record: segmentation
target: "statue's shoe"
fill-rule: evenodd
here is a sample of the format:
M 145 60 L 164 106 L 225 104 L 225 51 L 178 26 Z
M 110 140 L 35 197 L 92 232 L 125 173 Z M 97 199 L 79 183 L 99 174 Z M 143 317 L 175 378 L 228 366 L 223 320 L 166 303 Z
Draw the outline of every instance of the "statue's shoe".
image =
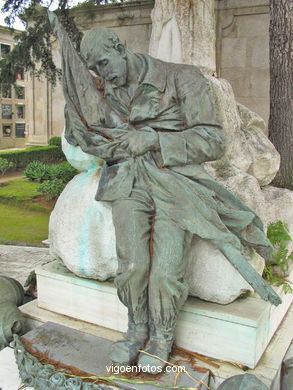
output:
M 137 357 L 140 350 L 144 348 L 145 342 L 141 343 L 143 342 L 132 340 L 122 340 L 115 342 L 112 346 L 109 356 L 110 360 L 116 365 L 123 366 L 131 365 L 135 360 Z
M 116 342 L 112 345 L 109 357 L 114 364 L 124 366 L 132 364 L 137 357 L 140 350 L 144 349 L 145 344 L 148 338 L 148 326 L 144 324 L 136 324 L 131 323 L 129 327 L 128 331 L 125 335 L 125 340 L 121 340 Z
M 157 374 L 162 372 L 166 364 L 167 364 L 172 347 L 173 343 L 173 340 L 167 340 L 160 338 L 151 337 L 147 344 L 145 349 L 140 353 L 138 361 L 138 367 L 140 364 L 143 368 L 143 372 L 147 372 L 150 374 Z

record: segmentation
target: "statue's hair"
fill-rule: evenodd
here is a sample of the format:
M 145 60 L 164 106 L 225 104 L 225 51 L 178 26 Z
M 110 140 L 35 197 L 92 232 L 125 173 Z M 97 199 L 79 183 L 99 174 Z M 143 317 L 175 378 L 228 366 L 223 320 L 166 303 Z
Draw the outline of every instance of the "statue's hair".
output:
M 107 28 L 100 27 L 96 27 L 86 32 L 83 37 L 81 43 L 80 48 L 80 52 L 82 56 L 86 59 L 87 55 L 92 51 L 99 52 L 101 48 L 106 49 L 117 48 L 117 46 L 121 44 L 121 42 L 118 37 L 116 33 L 112 30 Z

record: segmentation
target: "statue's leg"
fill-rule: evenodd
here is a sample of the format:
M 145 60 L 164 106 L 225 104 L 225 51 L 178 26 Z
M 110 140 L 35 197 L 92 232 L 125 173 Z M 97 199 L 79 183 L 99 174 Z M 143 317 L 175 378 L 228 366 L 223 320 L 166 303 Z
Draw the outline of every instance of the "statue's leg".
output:
M 132 362 L 137 356 L 139 350 L 143 348 L 148 337 L 149 332 L 148 321 L 149 323 L 148 308 L 148 278 L 150 263 L 150 253 L 149 246 L 151 226 L 153 211 L 153 202 L 147 192 L 139 188 L 135 188 L 129 198 L 123 198 L 114 202 L 112 207 L 113 213 L 113 219 L 116 235 L 116 245 L 119 264 L 118 272 L 115 282 L 119 299 L 128 309 L 129 324 L 125 339 L 113 344 L 110 359 L 117 364 L 126 365 Z
M 142 352 L 139 357 L 139 363 L 146 367 L 150 367 L 149 372 L 154 374 L 161 371 L 165 364 L 162 360 L 168 360 L 174 339 L 174 335 L 179 311 L 188 296 L 188 287 L 185 281 L 185 277 L 187 262 L 187 252 L 190 246 L 192 235 L 178 227 L 177 224 L 165 216 L 158 212 L 154 222 L 153 245 L 153 256 L 151 264 L 151 268 L 149 284 L 149 300 L 150 322 L 150 338 L 144 351 L 152 355 L 158 356 L 160 359 L 155 358 Z

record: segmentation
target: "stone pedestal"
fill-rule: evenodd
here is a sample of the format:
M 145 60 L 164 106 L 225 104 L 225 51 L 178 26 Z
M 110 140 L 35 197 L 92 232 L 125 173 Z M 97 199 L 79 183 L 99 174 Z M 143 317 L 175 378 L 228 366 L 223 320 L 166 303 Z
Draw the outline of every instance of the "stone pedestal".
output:
M 177 345 L 195 352 L 218 359 L 240 363 L 254 369 L 285 315 L 292 302 L 293 294 L 284 295 L 279 287 L 277 291 L 282 297 L 283 301 L 282 305 L 275 307 L 268 303 L 261 300 L 257 295 L 244 299 L 236 301 L 228 305 L 221 305 L 202 301 L 195 298 L 189 298 L 181 311 L 176 332 L 176 341 Z M 114 285 L 110 282 L 99 282 L 77 277 L 65 268 L 61 263 L 56 261 L 37 268 L 38 296 L 38 307 L 108 328 L 124 332 L 127 325 L 127 313 L 125 307 L 119 302 Z

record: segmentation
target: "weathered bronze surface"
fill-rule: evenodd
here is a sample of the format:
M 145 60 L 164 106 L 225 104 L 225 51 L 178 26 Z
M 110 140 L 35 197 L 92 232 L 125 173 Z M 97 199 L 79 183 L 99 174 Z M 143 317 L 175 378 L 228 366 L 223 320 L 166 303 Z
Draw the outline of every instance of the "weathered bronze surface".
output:
M 95 200 L 111 202 L 117 243 L 117 252 L 120 263 L 116 283 L 119 299 L 127 306 L 129 315 L 129 328 L 124 340 L 114 344 L 111 354 L 112 360 L 118 364 L 128 364 L 136 359 L 140 349 L 144 348 L 149 354 L 140 353 L 138 362 L 143 365 L 157 366 L 158 371 L 168 358 L 173 340 L 178 313 L 188 294 L 188 289 L 184 279 L 186 268 L 186 252 L 193 234 L 205 239 L 217 247 L 264 300 L 268 300 L 277 305 L 281 302 L 280 298 L 252 267 L 240 252 L 245 244 L 253 248 L 266 259 L 270 258 L 272 248 L 263 231 L 263 226 L 258 216 L 241 201 L 207 174 L 202 163 L 220 158 L 225 150 L 224 131 L 216 115 L 207 80 L 196 66 L 167 63 L 153 58 L 146 54 L 136 54 L 128 52 L 113 31 L 102 28 L 93 29 L 84 35 L 81 45 L 81 54 L 77 52 L 54 14 L 49 13 L 49 17 L 58 37 L 61 47 L 64 95 L 66 100 L 66 138 L 71 144 L 80 146 L 84 152 L 97 156 L 105 161 Z M 99 89 L 90 71 L 94 71 L 99 78 Z M 160 356 L 161 361 L 151 355 Z
M 38 359 L 25 350 L 25 347 L 18 336 L 14 334 L 14 350 L 16 361 L 19 371 L 20 377 L 24 385 L 32 387 L 36 390 L 114 390 L 116 387 L 104 385 L 100 385 L 84 381 L 80 378 L 76 377 L 71 377 L 61 372 L 57 371 L 53 365 L 49 364 L 44 365 L 40 363 Z
M 217 390 L 269 390 L 268 387 L 255 376 L 251 374 L 243 374 L 245 375 L 240 375 L 234 376 L 226 380 L 219 386 Z
M 20 311 L 17 307 L 23 303 L 24 295 L 24 291 L 22 287 L 19 282 L 11 278 L 3 276 L 0 276 L 0 350 L 6 347 L 13 339 L 13 333 L 19 333 L 23 330 L 25 321 Z

